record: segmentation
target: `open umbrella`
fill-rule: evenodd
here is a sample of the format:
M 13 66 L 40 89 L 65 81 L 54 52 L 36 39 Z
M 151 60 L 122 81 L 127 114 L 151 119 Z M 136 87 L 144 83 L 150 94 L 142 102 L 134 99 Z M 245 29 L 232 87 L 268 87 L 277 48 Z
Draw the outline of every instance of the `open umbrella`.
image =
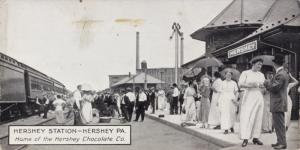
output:
M 225 73 L 228 72 L 232 72 L 233 76 L 232 77 L 233 80 L 238 81 L 240 76 L 240 72 L 237 70 L 233 68 L 226 68 L 222 70 L 221 73 L 222 76 L 225 77 Z
M 198 61 L 197 61 L 194 67 L 200 67 L 204 68 L 211 67 L 219 67 L 223 65 L 223 63 L 221 61 L 214 57 L 207 57 L 202 59 Z
M 204 68 L 199 67 L 196 67 L 192 68 L 186 71 L 183 76 L 183 80 L 188 81 L 194 80 L 195 79 L 200 76 L 204 75 L 206 71 L 205 70 Z
M 270 55 L 261 55 L 253 57 L 250 61 L 251 64 L 253 60 L 258 59 L 262 59 L 263 61 L 263 65 L 269 66 L 273 66 L 273 61 L 272 61 L 274 58 L 274 56 Z

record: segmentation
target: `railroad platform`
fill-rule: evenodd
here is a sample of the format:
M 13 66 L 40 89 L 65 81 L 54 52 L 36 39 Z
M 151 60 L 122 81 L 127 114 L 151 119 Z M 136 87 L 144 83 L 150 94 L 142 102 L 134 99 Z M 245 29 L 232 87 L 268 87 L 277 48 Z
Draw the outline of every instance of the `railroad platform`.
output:
M 276 143 L 276 135 L 273 131 L 273 133 L 263 133 L 260 138 L 264 145 L 262 146 L 253 145 L 251 140 L 246 148 L 241 148 L 242 140 L 239 139 L 238 132 L 239 123 L 237 121 L 235 124 L 235 133 L 223 134 L 224 130 L 219 130 L 200 128 L 201 125 L 192 126 L 188 126 L 182 127 L 181 125 L 182 121 L 181 120 L 182 116 L 180 115 L 169 115 L 164 112 L 160 111 L 156 111 L 156 113 L 152 114 L 148 112 L 146 112 L 146 116 L 150 118 L 165 124 L 171 126 L 176 129 L 183 131 L 206 140 L 206 141 L 211 142 L 224 148 L 221 149 L 224 150 L 241 150 L 239 149 L 248 150 L 273 149 L 270 145 Z M 297 121 L 291 121 L 291 124 L 288 131 L 287 132 L 287 139 L 288 149 L 295 150 L 300 148 L 300 137 L 299 122 Z M 166 115 L 162 118 L 159 118 L 158 115 L 162 114 Z
M 36 125 L 41 124 L 50 120 L 54 119 L 55 117 L 54 111 L 50 111 L 49 110 L 47 119 L 43 119 L 43 118 L 36 115 L 28 117 L 29 118 L 18 119 L 18 120 L 7 123 L 0 125 L 0 139 L 5 137 L 8 136 L 8 126 L 11 125 Z

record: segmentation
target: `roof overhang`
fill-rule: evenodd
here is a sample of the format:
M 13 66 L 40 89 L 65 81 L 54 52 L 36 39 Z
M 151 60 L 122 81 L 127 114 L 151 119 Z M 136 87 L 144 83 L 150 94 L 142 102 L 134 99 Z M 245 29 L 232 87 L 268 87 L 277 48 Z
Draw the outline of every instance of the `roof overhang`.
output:
M 190 35 L 193 39 L 199 40 L 202 41 L 206 41 L 206 40 L 210 35 L 224 33 L 229 32 L 242 30 L 249 29 L 255 29 L 259 28 L 262 24 L 239 24 L 237 25 L 223 26 L 207 28 L 203 28 L 199 29 Z

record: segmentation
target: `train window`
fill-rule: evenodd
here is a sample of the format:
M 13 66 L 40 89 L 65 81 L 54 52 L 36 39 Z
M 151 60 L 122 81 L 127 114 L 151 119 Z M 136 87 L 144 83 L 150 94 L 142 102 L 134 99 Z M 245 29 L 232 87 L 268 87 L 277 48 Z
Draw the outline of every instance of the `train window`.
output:
M 48 85 L 43 85 L 43 90 L 47 91 L 51 91 L 51 87 Z
M 32 89 L 37 90 L 42 90 L 41 86 L 40 85 L 36 83 L 32 83 L 31 86 Z
M 1 58 L 4 59 L 5 59 L 4 55 L 1 55 Z

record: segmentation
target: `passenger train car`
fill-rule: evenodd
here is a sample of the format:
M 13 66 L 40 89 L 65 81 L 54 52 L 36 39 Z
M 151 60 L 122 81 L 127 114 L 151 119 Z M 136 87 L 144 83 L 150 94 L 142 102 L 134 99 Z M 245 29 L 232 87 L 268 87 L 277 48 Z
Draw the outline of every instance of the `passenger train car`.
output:
M 28 116 L 33 115 L 37 108 L 35 102 L 37 98 L 41 98 L 45 94 L 54 96 L 54 94 L 66 94 L 66 90 L 64 85 L 60 82 L 38 71 L 33 68 L 18 61 L 0 52 L 0 122 L 4 120 L 15 118 L 22 116 Z

